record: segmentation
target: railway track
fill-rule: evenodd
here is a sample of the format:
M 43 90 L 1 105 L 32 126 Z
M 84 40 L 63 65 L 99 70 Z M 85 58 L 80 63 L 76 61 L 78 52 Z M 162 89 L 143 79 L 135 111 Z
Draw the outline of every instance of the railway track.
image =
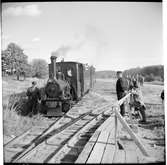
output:
M 38 163 L 63 162 L 68 162 L 72 161 L 71 157 L 76 158 L 92 134 L 101 123 L 105 121 L 105 119 L 110 116 L 103 113 L 107 111 L 111 105 L 107 104 L 107 105 L 91 110 L 88 112 L 83 114 L 78 117 L 74 118 L 70 116 L 66 115 L 60 118 L 56 119 L 56 121 L 51 124 L 48 128 L 33 128 L 27 131 L 20 136 L 16 137 L 16 138 L 4 145 L 5 154 L 11 156 L 5 157 L 5 162 L 15 162 Z M 68 157 L 68 150 L 70 154 L 73 154 L 68 161 L 66 160 Z M 76 144 L 80 144 L 79 147 L 72 144 L 72 148 L 70 144 L 75 142 Z M 70 150 L 75 150 L 75 155 L 74 152 L 70 152 Z M 7 154 L 8 151 L 11 154 Z M 67 158 L 64 161 L 63 158 Z

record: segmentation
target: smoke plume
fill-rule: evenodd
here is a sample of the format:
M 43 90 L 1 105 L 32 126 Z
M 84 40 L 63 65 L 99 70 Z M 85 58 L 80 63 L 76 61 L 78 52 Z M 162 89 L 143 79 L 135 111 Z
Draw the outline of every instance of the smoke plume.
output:
M 66 46 L 64 45 L 62 46 L 56 50 L 55 54 L 57 57 L 61 57 L 64 58 L 66 56 L 67 52 L 71 50 L 73 48 L 70 46 Z
M 103 54 L 103 50 L 107 45 L 106 36 L 105 36 L 103 31 L 97 27 L 95 26 L 89 25 L 85 25 L 87 26 L 83 29 L 85 30 L 79 34 L 75 35 L 78 37 L 75 37 L 74 41 L 69 44 L 63 45 L 57 49 L 54 53 L 57 57 L 64 58 L 65 58 L 66 61 L 70 60 L 79 62 L 86 63 L 93 65 L 95 65 L 96 58 L 97 58 Z

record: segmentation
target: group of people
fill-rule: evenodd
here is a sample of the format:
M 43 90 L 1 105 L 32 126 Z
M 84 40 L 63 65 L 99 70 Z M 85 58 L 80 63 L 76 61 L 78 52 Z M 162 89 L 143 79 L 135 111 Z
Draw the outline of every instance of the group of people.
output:
M 139 76 L 137 73 L 135 76 L 126 75 L 128 76 L 123 76 L 122 72 L 120 71 L 117 72 L 117 77 L 118 79 L 116 83 L 116 88 L 117 96 L 118 100 L 122 99 L 127 93 L 131 92 L 134 95 L 131 95 L 130 104 L 131 107 L 134 107 L 134 110 L 138 112 L 139 112 L 140 115 L 142 119 L 139 122 L 141 123 L 146 122 L 146 118 L 145 109 L 146 111 L 145 105 L 143 101 L 142 95 L 140 87 L 141 86 L 143 85 L 143 81 L 140 81 Z M 37 82 L 33 81 L 32 84 L 32 86 L 28 88 L 27 92 L 29 107 L 30 110 L 31 108 L 31 114 L 36 114 L 37 112 L 37 106 L 38 104 L 41 100 L 41 96 L 40 91 L 37 86 Z M 120 113 L 124 118 L 125 114 L 125 107 L 124 102 L 120 107 Z M 162 91 L 161 96 L 162 100 L 164 100 L 164 91 Z M 61 77 L 63 76 L 61 74 L 57 74 Z
M 128 74 L 124 76 L 126 81 L 127 81 L 129 87 L 130 85 L 131 89 L 133 86 L 133 82 L 137 82 L 139 84 L 137 85 L 143 86 L 144 82 L 144 78 L 141 74 L 137 74 L 133 75 Z
M 131 107 L 134 107 L 134 110 L 138 112 L 139 112 L 140 116 L 141 116 L 141 120 L 139 120 L 139 123 L 146 123 L 146 116 L 145 111 L 146 109 L 143 101 L 142 94 L 140 89 L 141 88 L 139 87 L 143 85 L 143 81 L 139 81 L 139 76 L 137 73 L 135 76 L 131 76 L 127 75 L 128 76 L 123 77 L 123 75 L 121 71 L 118 71 L 117 73 L 117 77 L 118 79 L 116 83 L 116 88 L 117 96 L 118 100 L 122 99 L 128 92 L 130 92 L 134 95 L 131 95 L 130 104 Z M 125 114 L 125 107 L 124 102 L 120 107 L 120 113 L 124 118 Z

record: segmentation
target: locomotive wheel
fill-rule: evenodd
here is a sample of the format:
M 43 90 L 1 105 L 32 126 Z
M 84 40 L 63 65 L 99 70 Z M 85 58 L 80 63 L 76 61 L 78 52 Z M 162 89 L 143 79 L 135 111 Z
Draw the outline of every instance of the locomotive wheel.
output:
M 76 100 L 76 95 L 75 91 L 73 87 L 72 86 L 70 91 L 72 99 L 72 100 Z
M 68 112 L 71 107 L 71 104 L 69 103 L 63 103 L 62 106 L 62 111 L 66 113 L 67 112 Z
M 45 104 L 43 100 L 40 105 L 40 113 L 45 114 L 47 114 L 47 106 L 46 108 Z

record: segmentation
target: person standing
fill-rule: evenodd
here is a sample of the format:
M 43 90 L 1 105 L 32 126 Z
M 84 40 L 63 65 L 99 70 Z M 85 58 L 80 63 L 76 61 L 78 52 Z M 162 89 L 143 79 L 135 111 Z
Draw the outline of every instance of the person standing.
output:
M 117 71 L 117 78 L 118 78 L 116 83 L 116 87 L 117 99 L 119 100 L 123 98 L 126 94 L 126 92 L 128 89 L 129 88 L 125 85 L 127 84 L 126 81 L 122 76 L 122 72 L 121 71 Z M 120 111 L 121 109 L 120 114 L 123 116 L 125 116 L 125 109 L 124 102 L 120 107 Z
M 162 104 L 164 101 L 164 90 L 162 90 L 161 94 L 160 98 L 161 96 Z
M 31 112 L 31 114 L 36 114 L 37 113 L 37 109 L 38 101 L 41 100 L 41 95 L 39 89 L 37 88 L 37 84 L 34 80 L 32 83 L 32 86 L 27 89 L 27 93 L 26 93 L 28 97 L 28 100 L 29 108 Z
M 138 79 L 135 79 L 133 85 L 132 93 L 133 95 L 133 101 L 132 105 L 134 106 L 135 110 L 135 111 L 139 111 L 141 118 L 141 120 L 139 120 L 139 123 L 146 123 L 146 115 L 145 110 L 146 112 L 146 107 L 144 103 L 144 101 L 141 90 L 140 86 L 137 80 Z
M 133 87 L 133 79 L 132 75 L 129 75 L 129 89 L 127 90 L 131 91 Z
M 128 91 L 130 87 L 130 79 L 128 74 L 124 76 L 126 77 L 125 78 L 126 84 L 125 84 L 127 88 Z

